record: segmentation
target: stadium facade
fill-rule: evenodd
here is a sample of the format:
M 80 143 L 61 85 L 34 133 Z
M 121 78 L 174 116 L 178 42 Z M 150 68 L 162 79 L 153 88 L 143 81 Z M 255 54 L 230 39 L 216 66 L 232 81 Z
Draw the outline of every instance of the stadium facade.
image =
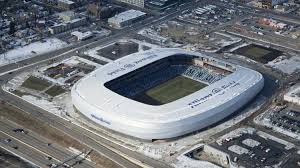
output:
M 239 109 L 256 96 L 264 86 L 264 79 L 261 74 L 253 70 L 216 59 L 200 53 L 189 52 L 181 49 L 154 49 L 143 52 L 132 54 L 105 65 L 94 71 L 79 81 L 73 86 L 71 94 L 74 108 L 93 121 L 109 129 L 134 137 L 147 140 L 172 138 L 187 134 L 209 126 L 223 119 Z M 165 92 L 168 98 L 155 96 L 151 97 L 148 91 L 172 79 L 177 76 L 182 76 L 204 84 L 204 88 L 198 88 L 193 92 L 189 93 L 176 91 L 169 92 Z M 165 84 L 159 91 L 166 90 L 167 86 Z M 184 91 L 190 89 L 189 84 L 187 88 L 180 88 Z M 180 83 L 176 86 L 181 87 L 182 83 Z

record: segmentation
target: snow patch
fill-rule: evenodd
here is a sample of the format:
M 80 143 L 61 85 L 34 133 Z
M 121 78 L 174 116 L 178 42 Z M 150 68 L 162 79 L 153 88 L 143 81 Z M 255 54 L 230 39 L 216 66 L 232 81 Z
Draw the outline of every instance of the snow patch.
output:
M 278 69 L 283 72 L 287 74 L 291 74 L 298 70 L 300 70 L 300 58 L 298 56 L 294 56 L 288 59 L 284 59 L 280 60 L 277 59 L 273 61 L 268 63 L 268 65 L 274 68 Z
M 33 57 L 34 56 L 38 56 L 36 55 L 47 53 L 67 46 L 67 43 L 60 40 L 56 38 L 49 38 L 42 42 L 41 41 L 32 43 L 26 46 L 17 48 L 9 51 L 0 55 L 0 66 L 3 65 L 16 62 Z

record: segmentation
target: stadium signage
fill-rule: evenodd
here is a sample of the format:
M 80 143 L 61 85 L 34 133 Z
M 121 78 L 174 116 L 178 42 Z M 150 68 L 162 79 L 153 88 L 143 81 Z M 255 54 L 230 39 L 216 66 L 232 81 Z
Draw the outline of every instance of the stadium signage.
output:
M 105 120 L 101 117 L 98 117 L 92 114 L 91 115 L 92 117 L 99 121 L 109 125 L 112 124 L 110 122 Z
M 230 88 L 232 88 L 236 86 L 240 85 L 240 83 L 233 81 L 228 82 L 230 83 L 225 84 L 220 87 L 216 88 L 213 88 L 210 93 L 200 98 L 198 98 L 187 104 L 192 108 L 196 107 L 205 102 L 211 97 L 216 94 L 221 95 L 223 95 L 225 93 L 225 89 Z
M 128 64 L 126 64 L 119 68 L 107 73 L 107 75 L 111 75 L 109 76 L 115 75 L 123 71 L 127 71 L 126 70 L 136 67 L 139 64 L 146 61 L 154 58 L 158 56 L 158 55 L 152 52 L 148 52 L 144 54 L 147 56 L 145 57 L 144 57 L 138 60 Z

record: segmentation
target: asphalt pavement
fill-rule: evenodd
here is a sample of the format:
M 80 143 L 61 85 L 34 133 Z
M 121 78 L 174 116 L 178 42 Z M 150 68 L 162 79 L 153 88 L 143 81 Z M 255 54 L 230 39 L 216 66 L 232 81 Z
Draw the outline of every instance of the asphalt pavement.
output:
M 153 167 L 171 167 L 164 163 L 145 156 L 114 143 L 102 137 L 88 131 L 63 119 L 48 112 L 2 90 L 2 87 L 0 90 L 0 99 L 24 111 L 47 124 L 61 131 L 84 144 L 97 152 L 102 154 L 116 162 L 123 167 L 134 168 L 138 168 L 139 166 L 131 161 L 128 160 L 128 157 L 136 159 L 143 165 L 147 165 Z M 37 66 L 51 62 L 52 59 L 59 60 L 67 58 L 72 56 L 77 55 L 77 51 L 81 53 L 91 48 L 111 43 L 118 39 L 135 34 L 139 30 L 148 26 L 160 24 L 177 16 L 184 10 L 198 7 L 191 1 L 183 6 L 176 8 L 176 10 L 163 16 L 157 16 L 147 19 L 135 24 L 132 26 L 118 31 L 110 36 L 98 39 L 99 38 L 93 38 L 76 44 L 53 52 L 30 58 L 25 60 L 0 67 L 0 83 L 1 85 L 5 83 L 15 75 L 21 72 L 33 69 Z M 59 150 L 56 148 L 52 148 L 44 147 L 40 138 L 28 136 L 24 137 L 19 137 L 19 135 L 12 138 L 15 138 L 26 141 L 23 145 L 25 145 L 24 150 L 29 153 L 24 154 L 24 157 L 34 156 L 34 160 L 41 164 L 47 164 L 50 162 L 45 159 L 45 155 L 50 155 L 59 158 L 66 158 L 62 157 L 69 154 L 64 151 Z M 34 145 L 39 148 L 45 150 L 46 154 L 40 154 L 40 152 L 28 147 L 28 145 Z M 3 137 L 7 136 L 7 129 L 11 128 L 3 127 Z M 209 0 L 205 0 L 197 4 L 205 4 L 210 2 Z M 124 154 L 129 157 L 120 156 L 120 154 Z M 27 141 L 38 142 L 33 144 Z M 86 163 L 88 167 L 91 164 Z

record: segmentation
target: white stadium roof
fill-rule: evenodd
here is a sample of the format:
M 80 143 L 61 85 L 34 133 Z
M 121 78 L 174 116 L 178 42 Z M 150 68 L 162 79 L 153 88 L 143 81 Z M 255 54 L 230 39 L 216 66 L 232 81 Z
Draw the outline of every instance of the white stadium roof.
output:
M 120 127 L 127 124 L 131 126 L 135 125 L 139 128 L 145 130 L 150 127 L 161 128 L 172 123 L 178 126 L 184 124 L 190 118 L 202 116 L 200 118 L 211 118 L 214 113 L 217 113 L 219 107 L 223 106 L 224 110 L 231 110 L 231 114 L 235 108 L 230 107 L 239 101 L 238 99 L 249 99 L 255 96 L 263 86 L 263 78 L 261 74 L 253 70 L 243 67 L 235 65 L 236 70 L 232 73 L 220 80 L 202 89 L 187 96 L 166 104 L 160 105 L 148 105 L 122 96 L 112 91 L 104 86 L 105 83 L 153 62 L 172 55 L 184 54 L 205 57 L 209 57 L 200 53 L 189 52 L 181 49 L 153 49 L 140 53 L 135 53 L 117 60 L 99 68 L 82 79 L 73 87 L 72 92 L 73 103 L 78 110 L 96 122 L 111 129 L 124 133 L 123 128 L 118 129 L 114 122 L 124 123 Z M 136 135 L 127 130 L 126 134 L 144 139 L 167 138 L 180 135 L 179 132 L 172 134 L 163 133 L 158 135 Z M 180 127 L 179 131 L 182 129 L 182 133 L 187 133 L 192 131 Z M 257 88 L 247 95 L 244 95 L 244 92 L 254 88 Z M 236 105 L 236 107 L 241 106 L 242 102 Z M 232 103 L 227 105 L 227 101 Z M 240 96 L 247 96 L 245 98 Z M 220 113 L 223 111 L 219 109 Z M 210 112 L 212 110 L 215 112 Z

